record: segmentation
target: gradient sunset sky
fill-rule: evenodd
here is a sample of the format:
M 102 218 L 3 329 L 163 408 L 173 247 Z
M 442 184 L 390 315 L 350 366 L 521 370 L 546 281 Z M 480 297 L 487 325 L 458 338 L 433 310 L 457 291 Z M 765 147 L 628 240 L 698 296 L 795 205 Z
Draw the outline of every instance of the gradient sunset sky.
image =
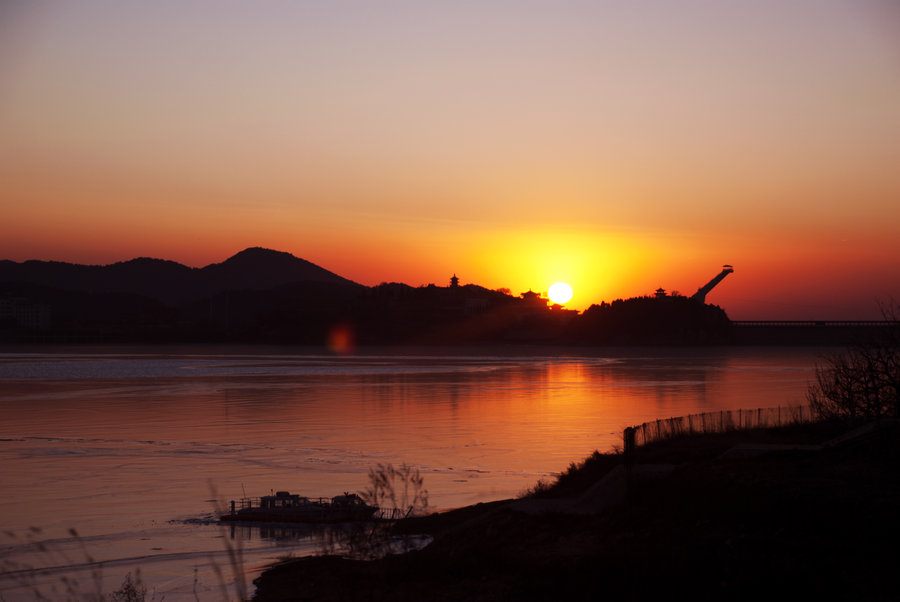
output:
M 729 262 L 736 270 L 707 297 L 735 319 L 880 319 L 879 301 L 900 300 L 900 3 L 889 0 L 442 1 L 4 0 L 0 5 L 0 259 L 38 259 L 103 264 L 149 255 L 198 267 L 222 260 L 251 245 L 287 251 L 360 283 L 446 284 L 455 272 L 463 283 L 543 292 L 558 279 L 574 286 L 573 308 L 648 293 L 660 287 L 690 295 Z

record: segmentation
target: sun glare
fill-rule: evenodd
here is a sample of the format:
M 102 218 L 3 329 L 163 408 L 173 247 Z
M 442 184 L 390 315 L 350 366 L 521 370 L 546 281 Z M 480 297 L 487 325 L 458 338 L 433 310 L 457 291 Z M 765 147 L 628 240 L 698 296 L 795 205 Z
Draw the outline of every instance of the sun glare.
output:
M 548 295 L 551 301 L 561 305 L 566 303 L 573 297 L 573 290 L 571 286 L 566 283 L 558 282 L 550 286 L 548 291 Z

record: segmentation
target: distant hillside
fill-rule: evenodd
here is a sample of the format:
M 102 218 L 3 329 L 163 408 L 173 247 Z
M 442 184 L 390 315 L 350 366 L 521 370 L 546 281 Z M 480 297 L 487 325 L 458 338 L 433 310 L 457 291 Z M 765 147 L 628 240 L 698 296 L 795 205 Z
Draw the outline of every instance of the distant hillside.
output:
M 575 337 L 583 342 L 602 342 L 606 344 L 671 344 L 720 343 L 728 341 L 731 333 L 729 319 L 725 311 L 717 306 L 707 304 L 697 299 L 674 295 L 670 296 L 638 297 L 593 305 L 582 314 Z
M 312 282 L 361 286 L 310 262 L 287 253 L 256 247 L 242 251 L 221 263 L 208 265 L 200 270 L 201 280 L 207 288 L 207 292 L 218 292 L 228 290 L 261 290 L 301 282 Z
M 140 258 L 104 266 L 92 266 L 50 261 L 27 261 L 20 263 L 6 260 L 0 261 L 0 283 L 17 283 L 33 285 L 64 291 L 99 294 L 108 293 L 121 293 L 148 297 L 169 306 L 190 303 L 228 291 L 265 290 L 297 283 L 318 283 L 363 288 L 355 283 L 316 265 L 287 253 L 255 247 L 246 249 L 221 263 L 212 264 L 202 268 L 191 268 L 172 261 L 148 258 Z
M 703 344 L 728 342 L 730 332 L 728 316 L 721 309 L 687 297 L 639 298 L 595 305 L 582 314 L 566 310 L 531 292 L 513 297 L 506 291 L 490 290 L 474 284 L 462 285 L 453 277 L 449 286 L 411 286 L 395 282 L 368 288 L 288 253 L 255 247 L 246 249 L 222 262 L 196 269 L 162 259 L 140 258 L 104 266 L 91 266 L 49 261 L 0 262 L 0 341 L 43 342 L 211 342 L 329 344 L 338 339 L 359 345 L 386 344 L 553 343 L 600 344 Z

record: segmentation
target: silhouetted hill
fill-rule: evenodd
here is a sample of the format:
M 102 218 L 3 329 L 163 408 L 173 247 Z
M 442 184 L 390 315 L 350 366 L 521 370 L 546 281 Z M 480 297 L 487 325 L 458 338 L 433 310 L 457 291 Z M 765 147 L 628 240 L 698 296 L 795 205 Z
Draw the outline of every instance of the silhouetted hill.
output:
M 223 262 L 200 268 L 191 268 L 172 261 L 144 257 L 104 266 L 74 264 L 54 261 L 27 261 L 19 263 L 6 260 L 0 261 L 0 282 L 32 284 L 63 291 L 91 293 L 122 293 L 148 297 L 171 306 L 192 302 L 228 291 L 245 290 L 264 290 L 299 282 L 339 284 L 355 287 L 361 286 L 314 264 L 286 253 L 256 247 L 244 250 Z
M 200 279 L 208 294 L 231 290 L 263 290 L 298 282 L 311 282 L 360 286 L 353 282 L 312 263 L 287 253 L 256 247 L 242 251 L 221 263 L 208 265 L 200 270 Z
M 606 344 L 695 344 L 727 342 L 731 330 L 726 312 L 695 299 L 677 296 L 621 300 L 594 306 L 580 316 L 529 291 L 513 298 L 507 290 L 490 290 L 474 284 L 462 285 L 453 277 L 449 286 L 411 286 L 397 282 L 365 287 L 288 253 L 253 246 L 221 262 L 194 269 L 172 261 L 143 257 L 104 266 L 91 266 L 49 261 L 0 262 L 0 339 L 44 341 L 89 340 L 145 342 L 155 341 L 324 343 L 338 333 L 358 344 L 457 344 L 503 342 Z
M 196 269 L 171 261 L 143 257 L 104 266 L 82 265 L 52 261 L 0 262 L 0 341 L 127 341 L 131 342 L 208 341 L 322 343 L 332 326 L 345 319 L 365 287 L 290 254 L 256 247 L 244 250 L 223 262 Z
M 730 321 L 726 313 L 720 308 L 695 299 L 682 296 L 664 296 L 660 297 L 638 297 L 593 305 L 584 312 L 573 335 L 576 339 L 586 342 L 601 342 L 605 344 L 616 344 L 719 343 L 728 341 L 730 334 Z
M 190 296 L 197 294 L 196 277 L 196 270 L 173 261 L 142 257 L 106 266 L 98 266 L 94 268 L 97 273 L 93 286 L 89 290 L 93 292 L 115 292 L 135 294 L 152 298 L 169 305 L 175 304 Z M 80 290 L 76 287 L 66 287 L 72 290 Z
M 248 342 L 321 344 L 327 341 L 329 333 L 335 325 L 344 324 L 365 287 L 341 282 L 323 282 L 301 281 L 262 290 L 243 289 L 219 293 L 183 308 L 180 317 L 195 328 L 190 339 Z
M 8 283 L 13 282 L 32 284 L 60 290 L 96 293 L 127 293 L 143 295 L 166 301 L 165 291 L 180 290 L 188 286 L 192 269 L 174 262 L 147 258 L 139 258 L 105 266 L 83 265 L 54 261 L 43 261 L 31 260 L 19 263 L 6 260 L 0 261 L 0 282 Z
M 372 287 L 365 292 L 350 318 L 360 342 L 367 343 L 389 342 L 393 343 L 442 344 L 495 341 L 503 340 L 509 330 L 516 327 L 523 317 L 515 308 L 521 306 L 520 300 L 501 292 L 470 284 L 454 287 L 428 286 L 414 287 L 401 283 L 391 282 Z
M 24 335 L 25 340 L 35 340 L 34 335 L 48 336 L 51 340 L 55 335 L 66 340 L 94 340 L 108 337 L 152 339 L 171 329 L 177 321 L 174 310 L 147 296 L 123 292 L 104 292 L 100 293 L 57 289 L 33 283 L 0 281 L 0 340 L 15 340 Z

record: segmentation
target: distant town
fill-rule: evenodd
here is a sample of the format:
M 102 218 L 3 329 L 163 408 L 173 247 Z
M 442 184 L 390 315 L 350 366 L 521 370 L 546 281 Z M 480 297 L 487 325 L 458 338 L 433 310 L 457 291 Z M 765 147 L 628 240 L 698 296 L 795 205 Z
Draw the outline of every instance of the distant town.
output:
M 734 269 L 729 265 L 691 297 L 668 293 L 661 288 L 649 295 L 598 303 L 581 312 L 567 309 L 530 290 L 514 295 L 507 289 L 492 290 L 473 284 L 461 285 L 456 274 L 448 275 L 445 285 L 410 286 L 402 283 L 384 283 L 369 288 L 289 254 L 256 247 L 244 250 L 223 262 L 195 269 L 170 261 L 142 258 L 100 267 L 45 261 L 0 261 L 0 343 L 256 343 L 319 346 L 344 354 L 365 345 L 499 344 L 632 345 L 808 344 L 841 344 L 853 341 L 886 324 L 877 322 L 732 322 L 723 309 L 705 302 L 706 295 Z

